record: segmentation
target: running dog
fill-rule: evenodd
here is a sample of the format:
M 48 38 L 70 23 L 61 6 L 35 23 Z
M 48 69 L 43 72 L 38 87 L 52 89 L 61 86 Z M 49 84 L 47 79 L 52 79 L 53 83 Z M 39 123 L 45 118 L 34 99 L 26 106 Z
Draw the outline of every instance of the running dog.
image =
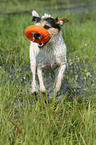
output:
M 45 16 L 40 17 L 38 13 L 34 10 L 32 12 L 32 16 L 33 16 L 32 20 L 34 23 L 34 25 L 37 25 L 43 27 L 48 31 L 50 35 L 50 39 L 45 43 L 40 43 L 38 44 L 31 41 L 30 48 L 30 60 L 32 75 L 32 93 L 37 93 L 38 91 L 38 87 L 36 81 L 36 71 L 37 69 L 37 73 L 40 85 L 40 92 L 46 92 L 46 88 L 44 84 L 43 75 L 42 70 L 45 68 L 50 66 L 53 70 L 54 69 L 58 66 L 59 67 L 58 71 L 58 75 L 56 77 L 53 88 L 56 93 L 59 92 L 61 85 L 61 81 L 62 83 L 63 76 L 66 66 L 66 61 L 67 63 L 66 56 L 66 46 L 64 41 L 62 35 L 61 27 L 63 24 L 68 22 L 68 19 L 64 18 L 60 18 L 58 17 L 54 19 L 51 15 L 45 14 L 43 15 Z M 41 38 L 40 34 L 36 33 L 34 33 L 34 39 L 41 39 L 40 36 Z

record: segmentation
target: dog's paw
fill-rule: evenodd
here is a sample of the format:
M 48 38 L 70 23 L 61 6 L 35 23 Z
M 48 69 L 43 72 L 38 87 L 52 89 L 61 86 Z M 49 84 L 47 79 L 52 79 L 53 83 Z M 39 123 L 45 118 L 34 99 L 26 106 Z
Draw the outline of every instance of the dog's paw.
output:
M 56 87 L 56 92 L 57 94 L 60 90 L 60 86 L 58 87 Z
M 38 92 L 38 85 L 37 87 L 36 83 L 32 83 L 32 87 L 31 92 L 33 94 L 37 94 Z
M 57 94 L 60 90 L 61 86 L 61 81 L 59 79 L 56 83 L 56 92 Z
M 46 91 L 45 86 L 43 85 L 41 86 L 40 87 L 40 92 L 45 93 Z
M 37 89 L 33 89 L 32 87 L 31 92 L 33 94 L 37 94 L 38 92 L 38 90 Z
M 38 93 L 38 89 L 33 87 L 32 86 L 31 93 L 33 94 L 37 94 Z
M 57 83 L 56 84 L 53 89 L 54 89 L 54 93 L 58 93 L 60 91 L 61 85 L 59 82 Z

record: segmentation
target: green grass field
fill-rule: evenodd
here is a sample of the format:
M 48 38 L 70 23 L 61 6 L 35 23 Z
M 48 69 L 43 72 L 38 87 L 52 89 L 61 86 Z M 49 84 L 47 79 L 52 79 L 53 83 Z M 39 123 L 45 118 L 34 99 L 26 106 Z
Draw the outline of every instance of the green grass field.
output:
M 67 53 L 68 65 L 66 71 L 64 75 L 67 78 L 68 82 L 72 87 L 72 89 L 67 89 L 66 93 L 62 94 L 62 99 L 56 99 L 54 95 L 54 100 L 48 101 L 48 96 L 38 95 L 38 100 L 36 100 L 36 97 L 31 94 L 30 90 L 30 86 L 32 77 L 31 76 L 29 56 L 29 47 L 30 43 L 28 39 L 24 36 L 24 31 L 27 26 L 32 24 L 31 21 L 31 15 L 22 15 L 6 16 L 0 19 L 0 52 L 1 56 L 0 59 L 1 67 L 0 76 L 1 80 L 0 111 L 0 145 L 54 145 L 96 145 L 96 20 L 93 13 L 91 16 L 80 14 L 67 14 L 66 12 L 65 16 L 70 20 L 69 24 L 65 24 L 62 28 L 63 35 L 67 48 Z

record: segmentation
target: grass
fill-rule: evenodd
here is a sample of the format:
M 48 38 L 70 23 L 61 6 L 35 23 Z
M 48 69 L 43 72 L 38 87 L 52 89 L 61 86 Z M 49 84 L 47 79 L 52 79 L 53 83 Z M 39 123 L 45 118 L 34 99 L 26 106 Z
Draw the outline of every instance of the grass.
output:
M 31 95 L 30 89 L 31 77 L 29 57 L 29 47 L 30 43 L 24 35 L 24 31 L 27 26 L 32 24 L 30 15 L 21 15 L 7 16 L 2 20 L 0 22 L 0 52 L 1 56 L 0 59 L 1 67 L 0 76 L 2 81 L 1 85 L 0 108 L 0 144 L 9 145 L 44 145 L 72 145 L 76 144 L 83 145 L 96 145 L 96 81 L 96 76 L 95 78 L 96 70 L 96 46 L 95 42 L 96 30 L 96 22 L 93 17 L 71 14 L 66 14 L 70 21 L 70 24 L 65 24 L 62 28 L 64 39 L 66 43 L 67 47 L 68 66 L 66 70 L 65 76 L 72 87 L 72 89 L 67 89 L 66 93 L 62 93 L 62 99 L 53 99 L 50 103 L 48 100 L 48 96 L 38 95 L 38 100 L 36 100 L 36 97 Z

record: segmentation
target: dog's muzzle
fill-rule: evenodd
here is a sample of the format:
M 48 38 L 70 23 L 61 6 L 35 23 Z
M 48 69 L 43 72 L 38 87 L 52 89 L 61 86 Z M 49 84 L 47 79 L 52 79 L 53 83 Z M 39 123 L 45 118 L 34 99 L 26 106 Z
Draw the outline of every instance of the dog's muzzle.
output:
M 43 38 L 43 36 L 38 33 L 34 32 L 32 33 L 33 35 L 33 40 L 39 40 Z
M 33 40 L 39 40 L 43 38 L 43 36 L 38 33 L 34 32 L 32 32 L 33 36 Z M 46 45 L 46 44 L 50 39 L 49 37 L 49 40 L 47 42 L 43 43 L 38 43 L 38 47 L 41 48 Z

